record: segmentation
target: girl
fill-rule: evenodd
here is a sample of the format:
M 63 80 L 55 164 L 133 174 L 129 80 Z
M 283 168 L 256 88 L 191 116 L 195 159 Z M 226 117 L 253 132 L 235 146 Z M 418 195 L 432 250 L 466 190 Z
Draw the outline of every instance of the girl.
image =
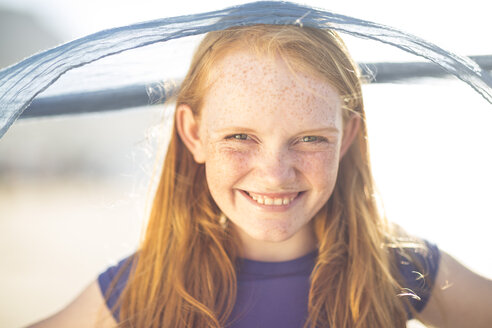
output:
M 144 240 L 136 253 L 103 273 L 67 309 L 33 327 L 403 327 L 412 316 L 437 327 L 489 327 L 492 322 L 491 309 L 492 282 L 468 270 L 430 243 L 411 238 L 387 222 L 378 209 L 369 161 L 360 76 L 341 39 L 333 31 L 291 26 L 256 25 L 209 33 L 199 46 L 177 97 L 174 127 Z

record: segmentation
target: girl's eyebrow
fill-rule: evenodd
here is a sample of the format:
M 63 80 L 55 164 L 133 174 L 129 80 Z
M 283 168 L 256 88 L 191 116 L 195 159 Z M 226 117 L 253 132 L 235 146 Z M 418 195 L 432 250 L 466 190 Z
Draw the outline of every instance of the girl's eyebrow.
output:
M 255 132 L 255 130 L 250 128 L 238 126 L 228 126 L 228 127 L 221 129 L 213 131 L 215 133 L 235 132 L 241 131 L 242 132 L 246 132 L 250 133 L 251 132 Z
M 333 126 L 328 126 L 330 127 L 325 127 L 303 131 L 299 134 L 309 134 L 326 133 L 338 133 L 339 131 L 339 129 L 337 127 Z
M 333 126 L 328 126 L 326 127 L 322 127 L 306 130 L 302 130 L 302 131 L 295 133 L 298 134 L 309 134 L 330 133 L 339 133 L 339 129 L 337 127 Z M 252 133 L 256 132 L 255 129 L 250 128 L 246 127 L 236 126 L 230 126 L 225 128 L 213 131 L 213 133 L 218 133 L 237 132 L 241 132 Z

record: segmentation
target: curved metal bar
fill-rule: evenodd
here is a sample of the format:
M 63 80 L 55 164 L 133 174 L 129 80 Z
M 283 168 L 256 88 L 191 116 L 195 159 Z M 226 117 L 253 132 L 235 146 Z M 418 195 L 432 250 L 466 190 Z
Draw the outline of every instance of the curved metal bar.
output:
M 484 97 L 488 101 L 492 104 L 492 77 L 471 60 L 458 56 L 422 39 L 383 25 L 288 2 L 267 1 L 246 4 L 212 12 L 161 19 L 102 31 L 62 45 L 33 56 L 15 65 L 6 68 L 0 71 L 0 138 L 24 111 L 38 94 L 42 92 L 68 71 L 114 54 L 156 43 L 240 25 L 269 24 L 278 24 L 301 25 L 319 28 L 332 29 L 362 38 L 371 39 L 391 45 L 413 54 L 426 58 L 467 83 Z

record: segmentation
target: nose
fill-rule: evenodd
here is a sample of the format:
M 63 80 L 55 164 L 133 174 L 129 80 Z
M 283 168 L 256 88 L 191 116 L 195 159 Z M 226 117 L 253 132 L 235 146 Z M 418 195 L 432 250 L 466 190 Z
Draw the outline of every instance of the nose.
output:
M 297 171 L 295 165 L 295 159 L 289 150 L 282 147 L 271 147 L 273 148 L 265 149 L 259 153 L 256 169 L 260 176 L 261 180 L 265 185 L 265 187 L 278 189 L 287 188 L 295 182 Z

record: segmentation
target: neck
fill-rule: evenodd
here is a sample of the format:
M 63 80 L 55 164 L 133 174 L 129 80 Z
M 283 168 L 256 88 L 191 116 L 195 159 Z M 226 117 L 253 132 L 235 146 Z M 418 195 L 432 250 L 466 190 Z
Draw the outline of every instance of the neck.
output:
M 315 250 L 316 248 L 316 239 L 311 224 L 308 224 L 290 238 L 282 241 L 269 241 L 253 239 L 253 238 L 240 229 L 237 229 L 242 243 L 242 246 L 240 256 L 244 258 L 257 261 L 274 262 L 279 262 L 292 260 L 303 256 Z

